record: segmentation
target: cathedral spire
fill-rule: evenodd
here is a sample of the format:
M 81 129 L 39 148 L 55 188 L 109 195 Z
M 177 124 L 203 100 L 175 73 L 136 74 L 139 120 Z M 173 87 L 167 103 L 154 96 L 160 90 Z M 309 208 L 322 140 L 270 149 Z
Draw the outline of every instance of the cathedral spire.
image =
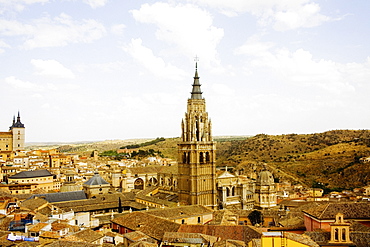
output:
M 194 82 L 192 86 L 191 99 L 202 99 L 202 93 L 200 88 L 201 84 L 199 82 L 199 78 L 197 68 L 197 63 L 196 61 L 195 71 Z

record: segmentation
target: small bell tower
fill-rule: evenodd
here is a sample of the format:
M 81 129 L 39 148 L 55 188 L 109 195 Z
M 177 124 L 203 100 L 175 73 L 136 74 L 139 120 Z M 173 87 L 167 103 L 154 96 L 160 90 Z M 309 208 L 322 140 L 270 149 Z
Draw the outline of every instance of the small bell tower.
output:
M 330 224 L 330 228 L 331 236 L 329 243 L 334 243 L 343 245 L 344 244 L 353 244 L 353 243 L 350 239 L 350 233 L 349 235 L 350 226 L 351 224 L 344 221 L 344 215 L 341 213 L 337 213 L 336 217 L 335 218 L 335 222 Z

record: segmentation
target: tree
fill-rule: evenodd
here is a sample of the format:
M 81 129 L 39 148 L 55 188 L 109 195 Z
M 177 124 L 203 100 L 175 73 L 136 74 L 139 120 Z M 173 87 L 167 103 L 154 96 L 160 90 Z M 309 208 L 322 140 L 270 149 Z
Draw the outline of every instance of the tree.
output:
M 121 200 L 120 196 L 119 198 L 118 207 L 118 213 L 122 213 L 123 211 Z
M 252 224 L 252 225 L 261 224 L 263 221 L 263 217 L 261 212 L 257 210 L 253 210 L 248 216 L 248 218 Z

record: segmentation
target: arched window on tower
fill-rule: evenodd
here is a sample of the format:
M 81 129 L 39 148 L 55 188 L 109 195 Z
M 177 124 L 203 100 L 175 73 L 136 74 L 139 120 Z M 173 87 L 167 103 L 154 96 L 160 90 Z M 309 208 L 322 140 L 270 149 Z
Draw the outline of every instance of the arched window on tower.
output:
M 200 163 L 204 163 L 204 159 L 203 152 L 200 152 L 199 157 L 199 161 Z
M 347 241 L 346 238 L 346 229 L 343 228 L 342 231 L 342 241 Z
M 196 125 L 196 134 L 195 132 L 196 136 L 196 140 L 199 141 L 200 141 L 200 137 L 199 139 L 200 135 L 200 133 L 199 129 L 200 125 L 198 117 L 195 117 Z
M 206 152 L 206 163 L 209 163 L 210 161 L 210 157 L 209 152 Z
M 339 232 L 337 227 L 334 231 L 334 239 L 335 241 L 339 241 Z
M 183 154 L 183 163 L 187 163 L 187 156 L 186 158 L 187 154 L 185 151 Z

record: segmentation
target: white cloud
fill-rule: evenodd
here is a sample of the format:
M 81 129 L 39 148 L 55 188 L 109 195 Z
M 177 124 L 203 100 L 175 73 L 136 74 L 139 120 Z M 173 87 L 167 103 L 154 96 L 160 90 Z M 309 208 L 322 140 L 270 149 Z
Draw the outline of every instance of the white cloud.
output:
M 11 86 L 16 89 L 23 90 L 37 91 L 41 91 L 44 89 L 43 87 L 31 82 L 27 81 L 23 81 L 18 79 L 13 76 L 11 76 L 4 79 L 5 83 L 9 84 Z
M 104 5 L 109 1 L 107 0 L 84 0 L 82 1 L 90 6 L 90 7 L 95 8 L 106 6 Z
M 272 18 L 273 18 L 275 22 L 274 27 L 275 30 L 283 31 L 287 30 L 296 29 L 302 27 L 308 28 L 318 26 L 322 23 L 330 20 L 330 18 L 326 16 L 320 14 L 320 8 L 318 4 L 313 3 L 309 3 L 295 9 L 288 9 L 284 11 L 277 11 Z
M 111 28 L 111 32 L 116 35 L 121 36 L 122 36 L 126 27 L 124 24 L 115 24 L 117 25 L 113 25 Z
M 231 96 L 235 95 L 235 91 L 228 86 L 224 84 L 216 83 L 215 82 L 212 86 L 213 91 L 218 95 L 226 95 Z
M 354 63 L 348 64 L 342 64 L 329 60 L 322 59 L 318 60 L 314 59 L 311 53 L 303 49 L 299 49 L 293 52 L 286 49 L 272 49 L 274 44 L 259 42 L 254 36 L 242 46 L 237 49 L 237 54 L 244 54 L 251 57 L 250 66 L 259 67 L 264 67 L 273 70 L 284 82 L 297 84 L 303 86 L 314 86 L 325 90 L 334 94 L 340 94 L 354 92 L 356 87 L 360 83 L 370 79 L 370 69 L 366 66 Z M 357 81 L 351 80 L 349 75 L 358 75 Z M 253 50 L 257 47 L 260 49 Z
M 132 39 L 130 44 L 126 45 L 123 49 L 133 57 L 137 61 L 141 64 L 148 70 L 157 76 L 162 77 L 171 78 L 169 79 L 177 80 L 181 79 L 185 76 L 188 76 L 185 72 L 170 64 L 166 64 L 162 58 L 157 57 L 153 54 L 152 50 L 142 45 L 142 39 Z
M 156 34 L 157 38 L 170 44 L 175 45 L 177 51 L 189 57 L 199 56 L 203 64 L 208 67 L 218 67 L 220 62 L 218 57 L 217 46 L 224 35 L 223 29 L 212 26 L 213 19 L 209 12 L 203 10 L 196 6 L 189 4 L 184 5 L 180 4 L 175 5 L 167 3 L 158 2 L 151 5 L 147 4 L 143 4 L 139 10 L 132 10 L 133 17 L 138 21 L 143 23 L 154 24 L 158 27 Z
M 0 0 L 0 14 L 5 12 L 8 11 L 13 11 L 20 12 L 24 10 L 25 6 L 25 5 L 29 5 L 38 3 L 42 3 L 43 4 L 49 2 L 49 0 Z
M 62 78 L 71 79 L 75 78 L 75 76 L 73 72 L 62 65 L 62 64 L 55 60 L 49 60 L 33 59 L 32 58 L 31 63 L 35 68 L 37 72 L 35 73 L 38 75 L 55 78 Z
M 229 16 L 234 16 L 247 12 L 255 16 L 259 19 L 259 24 L 263 26 L 272 25 L 277 30 L 281 31 L 300 28 L 303 27 L 312 27 L 317 26 L 326 21 L 330 21 L 330 18 L 321 14 L 320 13 L 320 6 L 312 0 L 282 0 L 278 1 L 268 0 L 231 0 L 227 1 L 221 0 L 188 0 L 188 1 L 209 6 L 218 9 L 220 12 Z
M 8 48 L 11 46 L 9 45 L 5 42 L 1 40 L 0 41 L 0 54 L 4 52 L 5 50 L 1 48 Z
M 92 19 L 80 21 L 82 22 L 75 21 L 69 16 L 64 13 L 53 19 L 46 17 L 34 20 L 26 24 L 16 21 L 0 20 L 0 34 L 6 36 L 21 36 L 25 41 L 23 44 L 23 48 L 30 49 L 41 47 L 54 47 L 65 46 L 69 43 L 89 43 L 102 37 L 106 33 L 104 26 L 100 23 Z

